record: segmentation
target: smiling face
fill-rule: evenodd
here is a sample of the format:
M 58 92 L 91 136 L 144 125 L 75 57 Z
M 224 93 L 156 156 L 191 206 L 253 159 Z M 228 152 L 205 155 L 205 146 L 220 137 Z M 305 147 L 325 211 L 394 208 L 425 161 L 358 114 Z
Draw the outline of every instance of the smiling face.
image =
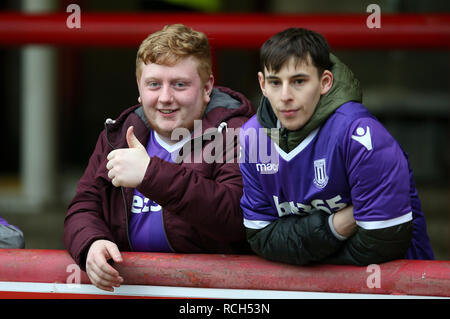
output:
M 167 139 L 170 139 L 172 131 L 177 128 L 186 128 L 192 132 L 194 125 L 194 120 L 200 120 L 210 99 L 210 94 L 213 87 L 213 78 L 212 74 L 206 82 L 202 82 L 198 72 L 198 63 L 194 57 L 188 57 L 179 60 L 175 65 L 171 66 L 163 65 L 152 63 L 141 65 L 140 76 L 137 80 L 141 103 L 148 122 L 155 131 Z
M 333 75 L 329 70 L 325 70 L 319 78 L 318 71 L 309 58 L 306 60 L 299 60 L 292 57 L 281 67 L 280 72 L 274 72 L 265 68 L 264 73 L 258 72 L 258 78 L 261 89 L 264 95 L 271 103 L 273 111 L 284 127 L 290 130 L 297 130 L 303 127 L 311 118 L 315 110 L 321 96 L 329 91 L 332 85 L 333 79 Z

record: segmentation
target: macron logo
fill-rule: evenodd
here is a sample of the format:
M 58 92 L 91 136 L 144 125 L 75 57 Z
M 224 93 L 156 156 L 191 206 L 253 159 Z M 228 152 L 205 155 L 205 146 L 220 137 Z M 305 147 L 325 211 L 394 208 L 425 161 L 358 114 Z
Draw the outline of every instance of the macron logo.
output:
M 267 164 L 259 163 L 260 164 L 256 164 L 256 170 L 262 174 L 273 174 L 278 172 L 278 168 L 279 164 L 275 164 L 271 163 Z
M 368 151 L 372 150 L 372 143 L 371 138 L 370 129 L 367 125 L 365 131 L 362 127 L 358 127 L 357 129 L 356 132 L 357 135 L 352 135 L 351 138 L 356 141 L 362 144 Z

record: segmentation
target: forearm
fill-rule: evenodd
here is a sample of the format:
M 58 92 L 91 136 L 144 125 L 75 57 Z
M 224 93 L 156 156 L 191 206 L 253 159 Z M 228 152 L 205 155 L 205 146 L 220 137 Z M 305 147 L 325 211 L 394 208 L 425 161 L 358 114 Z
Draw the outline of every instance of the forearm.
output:
M 222 168 L 210 177 L 206 177 L 206 172 L 200 172 L 186 165 L 178 165 L 155 158 L 151 162 L 146 175 L 143 182 L 138 188 L 141 193 L 150 198 L 162 206 L 164 210 L 181 216 L 194 225 L 198 226 L 206 231 L 211 230 L 210 237 L 229 241 L 244 240 L 244 235 L 241 212 L 239 201 L 242 194 L 242 179 L 237 164 L 223 164 Z
M 353 207 L 354 206 L 350 205 L 333 214 L 329 217 L 329 221 L 330 227 L 334 235 L 341 240 L 345 240 L 355 233 L 357 229 L 355 220 L 353 216 Z
M 157 202 L 162 206 L 172 210 L 177 210 L 192 203 L 192 198 L 201 199 L 206 208 L 212 203 L 216 203 L 221 196 L 227 196 L 223 190 L 235 187 L 239 189 L 238 199 L 242 194 L 242 178 L 238 164 L 220 164 L 214 163 L 209 165 L 197 164 L 188 164 L 182 165 L 168 162 L 154 156 L 149 164 L 142 182 L 137 188 L 142 194 Z M 234 191 L 230 194 L 234 197 Z
M 320 261 L 326 257 L 335 253 L 342 247 L 343 243 L 334 236 L 331 231 L 328 222 L 329 215 L 321 211 L 316 211 L 310 215 L 303 217 L 296 215 L 290 215 L 279 219 L 273 222 L 261 230 L 247 230 L 247 238 L 251 247 L 255 253 L 267 259 L 292 264 L 303 265 Z
M 95 239 L 106 239 L 113 240 L 113 236 L 101 215 L 102 206 L 98 199 L 91 193 L 83 191 L 77 192 L 69 205 L 64 221 L 63 243 L 70 254 L 77 263 L 84 268 L 84 264 L 85 256 L 90 245 Z
M 406 223 L 382 229 L 368 230 L 362 228 L 358 228 L 357 232 L 345 242 L 345 245 L 335 254 L 325 259 L 324 263 L 338 264 L 367 265 L 375 263 L 381 263 L 396 259 L 403 259 L 411 243 L 413 226 L 413 222 L 411 221 Z

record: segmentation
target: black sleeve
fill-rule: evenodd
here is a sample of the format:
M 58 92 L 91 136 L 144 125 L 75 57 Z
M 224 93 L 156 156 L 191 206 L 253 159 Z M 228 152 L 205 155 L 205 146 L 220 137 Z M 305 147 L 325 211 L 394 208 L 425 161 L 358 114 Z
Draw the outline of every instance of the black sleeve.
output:
M 247 229 L 247 238 L 253 251 L 265 259 L 292 264 L 303 265 L 320 261 L 326 257 L 335 253 L 342 247 L 344 242 L 339 241 L 333 234 L 330 229 L 328 222 L 329 214 L 318 210 L 307 216 L 291 215 L 283 217 L 273 222 L 261 230 Z
M 368 230 L 359 227 L 356 233 L 346 241 L 344 246 L 335 254 L 324 259 L 322 263 L 339 264 L 347 264 L 364 266 L 365 265 L 382 263 L 396 259 L 404 259 L 407 251 L 411 243 L 413 227 L 413 222 L 410 221 L 402 224 L 381 229 Z

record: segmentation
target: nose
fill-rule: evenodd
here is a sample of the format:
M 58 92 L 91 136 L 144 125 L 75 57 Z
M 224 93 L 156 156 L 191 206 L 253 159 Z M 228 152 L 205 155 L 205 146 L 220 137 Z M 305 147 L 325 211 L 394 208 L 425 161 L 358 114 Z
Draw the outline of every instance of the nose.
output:
M 281 90 L 281 95 L 280 97 L 282 102 L 286 102 L 284 103 L 291 101 L 293 97 L 292 94 L 290 86 L 287 84 L 283 84 Z
M 159 101 L 162 104 L 166 104 L 164 105 L 171 104 L 173 101 L 173 95 L 170 86 L 166 85 L 164 86 L 163 86 L 160 92 Z

